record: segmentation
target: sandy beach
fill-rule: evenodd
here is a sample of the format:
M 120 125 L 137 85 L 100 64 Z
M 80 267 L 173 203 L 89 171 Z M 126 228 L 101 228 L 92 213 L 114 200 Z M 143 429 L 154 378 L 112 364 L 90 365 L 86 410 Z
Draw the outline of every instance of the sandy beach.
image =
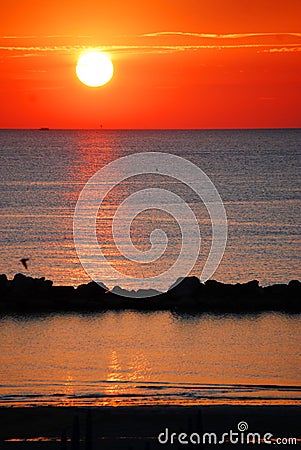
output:
M 298 406 L 224 406 L 185 407 L 172 406 L 160 407 L 122 407 L 84 408 L 62 407 L 0 408 L 1 436 L 1 449 L 57 449 L 62 448 L 95 449 L 146 449 L 169 448 L 210 448 L 217 445 L 223 448 L 244 448 L 247 444 L 235 443 L 236 439 L 247 439 L 247 433 L 256 433 L 260 435 L 261 443 L 252 443 L 252 448 L 262 447 L 265 439 L 280 445 L 279 439 L 295 438 L 300 446 L 301 439 L 300 427 L 301 411 Z M 205 433 L 215 433 L 217 441 L 214 445 L 214 435 L 206 435 L 206 441 L 204 445 L 196 443 L 199 435 L 202 440 Z M 61 442 L 61 435 L 65 433 L 66 437 L 66 444 Z M 280 447 L 287 444 L 284 439 Z M 76 439 L 71 442 L 72 434 Z M 161 442 L 157 439 L 160 435 Z M 232 430 L 232 438 L 229 431 Z M 180 437 L 180 433 L 186 433 Z M 184 443 L 188 439 L 189 444 Z

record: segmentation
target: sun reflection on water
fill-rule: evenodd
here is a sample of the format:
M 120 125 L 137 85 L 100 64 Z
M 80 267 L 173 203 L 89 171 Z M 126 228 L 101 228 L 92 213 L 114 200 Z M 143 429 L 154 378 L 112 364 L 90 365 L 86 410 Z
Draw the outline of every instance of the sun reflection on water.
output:
M 121 362 L 121 358 L 119 358 L 116 350 L 112 350 L 111 358 L 108 367 L 107 385 L 106 385 L 104 390 L 107 395 L 111 397 L 107 404 L 114 405 L 120 404 L 120 397 L 115 403 L 112 397 L 129 396 L 129 401 L 125 403 L 131 404 L 130 396 L 137 392 L 137 387 L 135 383 L 136 382 L 148 381 L 150 379 L 152 370 L 143 352 L 138 352 L 130 358 L 128 365 Z M 125 404 L 124 400 L 122 404 Z
M 68 375 L 62 387 L 62 393 L 64 396 L 62 399 L 61 405 L 67 407 L 75 406 L 75 398 L 74 381 L 73 377 L 70 375 Z

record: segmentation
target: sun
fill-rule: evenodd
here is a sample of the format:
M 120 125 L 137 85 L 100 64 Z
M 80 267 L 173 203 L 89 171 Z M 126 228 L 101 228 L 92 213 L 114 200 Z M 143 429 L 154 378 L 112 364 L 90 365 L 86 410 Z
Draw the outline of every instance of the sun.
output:
M 109 82 L 113 78 L 114 68 L 112 62 L 108 55 L 99 51 L 87 51 L 79 57 L 76 68 L 76 73 L 79 80 L 86 85 L 90 87 L 97 87 L 102 86 Z

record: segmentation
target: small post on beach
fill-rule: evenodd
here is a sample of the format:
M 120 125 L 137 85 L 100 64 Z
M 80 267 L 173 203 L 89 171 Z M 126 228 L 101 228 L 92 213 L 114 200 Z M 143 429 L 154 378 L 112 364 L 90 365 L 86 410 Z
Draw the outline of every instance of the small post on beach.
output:
M 87 411 L 86 420 L 86 426 L 85 443 L 85 450 L 92 450 L 92 419 L 91 410 L 89 410 Z
M 60 450 L 67 450 L 67 440 L 66 431 L 64 428 L 61 435 L 60 446 Z
M 79 450 L 80 448 L 80 432 L 79 419 L 77 415 L 75 415 L 73 419 L 72 433 L 71 444 L 71 450 Z
M 202 408 L 200 407 L 197 412 L 196 421 L 196 429 L 197 433 L 201 436 L 202 439 L 204 431 L 203 424 L 203 419 Z M 204 445 L 202 441 L 201 444 L 197 447 L 200 448 L 204 448 Z

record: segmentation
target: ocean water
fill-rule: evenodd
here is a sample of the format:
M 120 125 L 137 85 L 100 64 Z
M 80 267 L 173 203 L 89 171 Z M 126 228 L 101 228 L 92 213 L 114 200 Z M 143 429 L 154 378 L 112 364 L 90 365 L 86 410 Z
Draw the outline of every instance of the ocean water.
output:
M 139 152 L 166 152 L 188 159 L 202 169 L 211 179 L 223 200 L 228 220 L 228 238 L 226 250 L 220 265 L 212 278 L 225 282 L 243 282 L 257 278 L 262 285 L 300 279 L 300 154 L 301 130 L 274 130 L 214 130 L 116 131 L 104 130 L 78 131 L 0 130 L 0 173 L 1 194 L 0 199 L 0 272 L 12 277 L 17 272 L 24 272 L 32 276 L 52 279 L 57 284 L 70 284 L 77 285 L 91 280 L 78 260 L 73 241 L 73 214 L 78 197 L 88 179 L 106 164 L 120 157 Z M 163 273 L 175 262 L 181 249 L 181 234 L 178 223 L 164 212 L 154 209 L 138 215 L 131 227 L 133 244 L 141 251 L 150 249 L 150 233 L 159 226 L 169 237 L 166 253 L 154 263 L 139 264 L 127 261 L 117 249 L 112 234 L 112 220 L 119 204 L 131 194 L 141 189 L 153 187 L 165 188 L 177 194 L 192 208 L 198 221 L 202 240 L 200 254 L 190 274 L 200 276 L 210 249 L 212 233 L 208 212 L 200 199 L 186 186 L 173 179 L 155 174 L 133 177 L 115 187 L 108 195 L 99 210 L 97 225 L 97 237 L 103 252 L 110 264 L 123 274 L 145 278 Z M 119 285 L 129 289 L 136 288 L 130 277 L 125 281 L 117 276 L 112 278 L 105 270 L 100 273 L 101 280 L 110 288 Z M 167 276 L 157 288 L 166 289 L 175 281 Z M 19 260 L 24 257 L 30 258 L 28 272 L 24 271 Z
M 0 373 L 0 403 L 5 406 L 31 406 L 35 405 L 72 406 L 86 405 L 101 406 L 170 404 L 179 405 L 229 404 L 301 404 L 300 345 L 300 319 L 296 316 L 269 314 L 254 316 L 219 316 L 205 315 L 195 316 L 174 314 L 167 312 L 150 313 L 124 312 L 108 312 L 103 314 L 38 316 L 34 317 L 1 317 L 0 323 L 1 358 Z
M 0 273 L 5 273 L 11 278 L 17 272 L 52 279 L 57 284 L 79 284 L 90 281 L 77 256 L 73 240 L 73 214 L 79 194 L 91 176 L 106 164 L 120 157 L 139 152 L 165 152 L 186 158 L 202 169 L 214 183 L 223 201 L 228 219 L 228 239 L 225 254 L 213 278 L 225 282 L 242 282 L 257 278 L 262 285 L 300 279 L 300 130 L 172 131 L 74 131 L 0 130 L 0 175 Z M 137 404 L 278 403 L 283 404 L 300 403 L 300 317 L 270 314 L 240 316 L 178 315 L 166 312 L 143 314 L 136 312 L 108 312 L 94 315 L 2 316 L 0 322 L 1 359 L 0 372 L 0 402 L 4 405 L 104 405 Z M 165 255 L 154 264 L 136 265 L 125 260 L 116 248 L 111 230 L 113 217 L 119 204 L 131 194 L 142 188 L 162 187 L 178 194 L 196 214 L 202 239 L 200 255 L 191 273 L 199 277 L 211 246 L 212 232 L 206 208 L 193 192 L 174 179 L 155 174 L 135 177 L 114 188 L 101 206 L 97 220 L 97 238 L 109 262 L 123 273 L 144 278 L 164 271 L 173 263 L 181 249 L 181 236 L 178 223 L 161 210 L 153 209 L 140 214 L 132 223 L 132 239 L 138 250 L 149 250 L 151 230 L 159 227 L 166 231 L 169 240 Z M 135 283 L 108 276 L 104 270 L 102 281 L 110 287 L 117 285 L 135 289 Z M 18 260 L 29 256 L 29 271 L 24 270 Z M 166 277 L 161 289 L 165 289 L 174 281 Z

